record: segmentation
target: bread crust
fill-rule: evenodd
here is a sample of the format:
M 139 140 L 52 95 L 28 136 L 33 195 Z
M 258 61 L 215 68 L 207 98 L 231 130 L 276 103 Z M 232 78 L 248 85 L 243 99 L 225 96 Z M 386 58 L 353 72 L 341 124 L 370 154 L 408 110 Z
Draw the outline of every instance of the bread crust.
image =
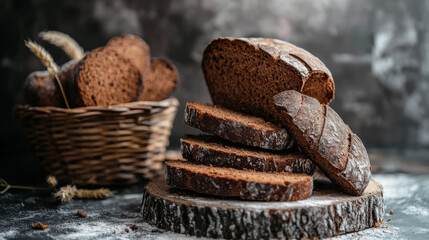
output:
M 307 175 L 302 174 L 282 173 L 300 177 L 302 179 L 289 182 L 284 182 L 283 184 L 248 181 L 231 177 L 219 176 L 213 176 L 208 174 L 196 173 L 190 167 L 177 165 L 173 163 L 182 162 L 183 161 L 165 161 L 166 171 L 166 181 L 167 185 L 178 188 L 191 190 L 200 193 L 228 197 L 238 197 L 245 200 L 268 201 L 295 201 L 305 199 L 311 196 L 313 185 L 312 177 Z M 232 169 L 236 174 L 240 174 L 243 170 Z M 223 168 L 210 167 L 210 168 L 222 170 Z
M 189 161 L 199 164 L 211 165 L 219 167 L 233 168 L 241 170 L 245 169 L 264 172 L 280 172 L 303 173 L 311 176 L 315 170 L 315 164 L 304 154 L 295 152 L 291 153 L 285 152 L 269 152 L 231 143 L 214 136 L 204 135 L 197 136 L 193 135 L 188 135 L 180 139 L 182 156 Z
M 353 195 L 361 195 L 368 184 L 371 177 L 371 172 L 370 163 L 367 152 L 362 142 L 357 135 L 353 133 L 334 110 L 328 106 L 320 104 L 316 99 L 306 96 L 295 91 L 284 91 L 274 97 L 274 102 L 280 118 L 282 118 L 284 125 L 304 152 L 314 161 L 330 180 L 336 184 L 343 192 Z
M 23 88 L 24 94 L 27 104 L 34 106 L 49 106 L 65 108 L 66 106 L 61 92 L 58 86 L 56 79 L 47 71 L 36 71 L 27 76 Z M 73 69 L 77 64 L 79 60 L 75 59 L 68 62 L 61 66 L 59 70 L 58 75 L 63 87 L 66 94 L 67 99 L 70 100 L 69 90 L 68 92 L 69 83 L 73 70 Z
M 237 115 L 246 115 L 236 113 L 228 109 L 207 104 L 191 103 L 187 103 L 185 110 L 185 114 L 184 119 L 186 124 L 190 126 L 198 129 L 204 132 L 216 135 L 222 138 L 233 142 L 255 147 L 272 150 L 281 150 L 293 148 L 293 140 L 285 129 L 259 118 L 248 116 L 244 116 L 247 118 L 251 118 L 254 123 L 246 123 L 237 119 L 241 116 Z M 210 111 L 211 107 L 217 109 L 217 111 Z

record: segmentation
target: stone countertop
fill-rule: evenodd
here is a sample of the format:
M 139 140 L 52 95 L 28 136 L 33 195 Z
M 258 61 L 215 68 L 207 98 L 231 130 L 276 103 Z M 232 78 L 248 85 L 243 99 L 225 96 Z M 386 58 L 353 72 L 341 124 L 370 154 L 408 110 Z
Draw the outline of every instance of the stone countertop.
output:
M 187 235 L 178 234 L 162 230 L 143 222 L 139 212 L 142 195 L 143 183 L 116 191 L 113 196 L 103 200 L 75 200 L 62 204 L 53 199 L 51 195 L 47 193 L 28 191 L 11 191 L 0 196 L 0 239 L 93 239 L 97 238 L 110 239 L 189 239 Z M 373 178 L 384 186 L 386 213 L 383 226 L 388 226 L 388 228 L 375 228 L 334 238 L 334 239 L 429 239 L 429 175 L 393 174 L 374 174 Z M 31 229 L 31 224 L 39 221 L 50 226 L 45 231 Z M 76 214 L 77 210 L 85 212 L 88 216 L 84 219 Z M 135 224 L 139 229 L 131 231 L 130 226 Z M 395 211 L 393 215 L 389 214 L 391 210 Z M 388 218 L 392 218 L 390 222 L 386 222 Z M 124 231 L 128 228 L 129 232 Z

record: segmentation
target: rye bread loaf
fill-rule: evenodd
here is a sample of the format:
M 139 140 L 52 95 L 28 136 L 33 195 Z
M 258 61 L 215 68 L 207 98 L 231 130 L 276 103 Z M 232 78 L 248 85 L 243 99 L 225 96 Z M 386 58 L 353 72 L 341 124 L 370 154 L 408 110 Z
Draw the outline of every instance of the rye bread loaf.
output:
M 322 103 L 326 104 L 334 99 L 334 82 L 331 74 L 327 67 L 316 57 L 303 49 L 289 43 L 275 39 L 253 38 L 219 38 L 212 41 L 203 52 L 202 67 L 206 81 L 213 103 L 237 111 L 244 112 L 261 117 L 269 121 L 277 123 L 282 121 L 276 117 L 273 101 L 273 96 L 285 90 L 296 90 L 316 98 Z
M 138 100 L 143 101 L 160 101 L 164 99 L 170 95 L 176 88 L 179 80 L 179 74 L 177 69 L 172 63 L 167 60 L 163 59 L 153 59 L 150 66 L 150 71 L 146 76 L 144 80 L 144 89 L 140 95 Z
M 242 170 L 245 169 L 256 171 L 269 172 L 283 172 L 302 173 L 312 175 L 315 170 L 315 164 L 304 154 L 296 152 L 282 152 L 276 151 L 274 152 L 264 151 L 254 148 L 248 147 L 230 142 L 211 135 L 188 135 L 180 139 L 182 156 L 189 161 L 199 164 L 211 165 L 221 167 L 233 168 Z
M 177 161 L 166 161 L 166 183 L 170 186 L 182 189 L 186 189 L 205 194 L 229 197 L 237 197 L 247 200 L 270 201 L 293 201 L 305 199 L 310 197 L 313 189 L 313 181 L 311 176 L 304 174 L 277 172 L 272 173 L 262 172 L 258 172 L 228 168 L 222 168 L 210 166 L 193 164 L 185 161 L 175 160 Z
M 48 71 L 37 71 L 30 74 L 26 79 L 23 87 L 24 95 L 27 104 L 34 106 L 49 106 L 65 108 L 66 106 L 61 92 L 55 77 L 51 75 Z M 67 98 L 69 101 L 70 97 L 68 89 L 70 79 L 74 68 L 77 64 L 79 60 L 75 59 L 68 62 L 61 66 L 58 72 L 58 76 L 61 82 Z
M 261 118 L 233 111 L 226 108 L 214 105 L 191 102 L 187 102 L 185 110 L 185 115 L 184 119 L 186 124 L 207 133 L 213 134 L 230 141 L 250 146 L 273 150 L 279 150 L 288 149 L 293 146 L 293 141 L 286 129 L 280 127 Z
M 139 71 L 129 60 L 124 58 L 112 48 L 104 47 L 100 47 L 89 52 L 79 63 L 76 67 L 70 82 L 70 103 L 73 107 L 88 106 L 105 106 L 135 101 L 141 92 L 143 85 L 141 75 Z
M 147 43 L 142 39 L 138 37 L 133 35 L 128 34 L 112 38 L 106 45 L 106 46 L 114 49 L 125 58 L 127 59 L 139 70 L 142 77 L 146 79 L 146 74 L 148 74 L 150 69 L 151 61 L 150 49 Z
M 284 125 L 300 147 L 312 159 L 331 181 L 339 187 L 344 192 L 353 195 L 360 195 L 365 189 L 371 177 L 370 163 L 367 152 L 362 142 L 357 135 L 353 133 L 334 110 L 328 106 L 320 104 L 317 99 L 302 94 L 296 91 L 291 90 L 280 93 L 274 97 L 274 103 L 278 112 L 279 118 L 283 119 Z

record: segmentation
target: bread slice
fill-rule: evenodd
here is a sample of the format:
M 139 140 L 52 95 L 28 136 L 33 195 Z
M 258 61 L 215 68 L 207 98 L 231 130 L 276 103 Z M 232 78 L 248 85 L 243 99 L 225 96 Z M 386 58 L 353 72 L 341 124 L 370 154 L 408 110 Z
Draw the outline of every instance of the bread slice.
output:
M 24 94 L 27 104 L 34 106 L 49 106 L 65 108 L 66 106 L 61 92 L 57 82 L 55 78 L 47 71 L 37 71 L 30 74 L 26 79 L 23 88 Z M 74 68 L 77 64 L 79 60 L 75 59 L 68 62 L 61 66 L 59 70 L 58 75 L 63 87 L 66 94 L 67 99 L 70 99 L 68 88 L 70 79 Z
M 177 69 L 172 63 L 167 60 L 163 59 L 153 59 L 151 63 L 149 72 L 144 80 L 145 87 L 139 97 L 139 101 L 160 101 L 164 99 L 170 95 L 176 88 L 179 80 L 179 74 Z
M 334 82 L 331 74 L 327 67 L 316 57 L 303 49 L 289 43 L 275 39 L 253 38 L 219 38 L 214 40 L 208 45 L 203 54 L 202 67 L 207 84 L 213 103 L 237 111 L 244 112 L 261 117 L 271 122 L 280 123 L 281 119 L 276 118 L 273 100 L 273 96 L 285 90 L 296 90 L 316 98 L 322 103 L 326 104 L 334 99 Z
M 93 50 L 84 57 L 75 68 L 70 87 L 70 91 L 71 97 L 70 101 L 72 106 L 76 107 L 85 106 L 104 106 L 135 101 L 139 95 L 142 89 L 142 78 L 138 69 L 128 60 L 124 58 L 112 48 L 105 47 L 101 47 Z
M 178 188 L 191 190 L 196 192 L 205 194 L 229 197 L 237 197 L 247 200 L 270 201 L 293 201 L 305 199 L 311 196 L 313 185 L 312 177 L 304 174 L 286 173 L 276 173 L 258 172 L 216 167 L 203 165 L 199 165 L 179 160 L 173 161 L 165 161 L 166 169 L 166 182 L 169 186 Z
M 349 194 L 356 195 L 361 195 L 368 184 L 371 176 L 370 163 L 367 152 L 362 142 L 357 135 L 353 133 L 334 110 L 328 106 L 320 104 L 317 99 L 302 94 L 296 91 L 285 91 L 273 97 L 280 118 L 284 120 L 284 125 L 292 135 L 299 146 L 312 159 L 331 181 L 335 184 L 343 191 Z
M 138 68 L 142 77 L 146 79 L 146 74 L 148 74 L 150 69 L 151 61 L 150 49 L 147 43 L 142 39 L 138 37 L 133 35 L 128 34 L 112 38 L 106 45 L 106 46 L 114 49 L 125 58 L 129 60 L 134 66 Z
M 211 135 L 188 135 L 180 139 L 182 156 L 189 161 L 199 164 L 211 165 L 221 167 L 233 168 L 242 170 L 245 169 L 256 171 L 271 172 L 282 172 L 303 173 L 311 175 L 315 172 L 315 165 L 305 154 L 294 152 L 290 153 L 286 152 L 273 152 L 263 151 L 249 147 L 232 143 Z
M 260 118 L 237 112 L 218 106 L 193 102 L 187 102 L 185 110 L 185 123 L 204 132 L 216 135 L 220 137 L 236 143 L 239 143 L 250 146 L 273 150 L 279 150 L 288 149 L 293 146 L 293 141 L 286 129 L 280 127 L 272 123 L 266 121 Z

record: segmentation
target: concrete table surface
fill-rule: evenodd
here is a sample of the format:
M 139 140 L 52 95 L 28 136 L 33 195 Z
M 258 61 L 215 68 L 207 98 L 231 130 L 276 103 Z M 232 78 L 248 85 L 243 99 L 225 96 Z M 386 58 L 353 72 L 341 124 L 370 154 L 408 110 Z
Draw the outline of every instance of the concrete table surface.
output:
M 143 184 L 116 191 L 113 196 L 103 200 L 74 200 L 63 204 L 59 203 L 48 193 L 28 191 L 11 191 L 0 196 L 0 239 L 93 239 L 97 238 L 110 239 L 189 239 L 189 236 L 174 233 L 162 230 L 143 222 L 139 212 L 142 196 Z M 383 227 L 370 229 L 337 237 L 333 239 L 429 239 L 429 175 L 393 174 L 374 174 L 373 178 L 384 186 L 384 191 L 386 211 Z M 50 226 L 44 231 L 31 229 L 31 224 L 39 221 Z M 82 218 L 76 214 L 77 210 L 87 213 L 88 217 Z M 135 224 L 139 229 L 131 231 L 130 226 Z M 393 215 L 389 214 L 391 210 L 395 211 Z M 388 217 L 392 220 L 387 222 Z M 129 232 L 124 231 L 128 228 Z

